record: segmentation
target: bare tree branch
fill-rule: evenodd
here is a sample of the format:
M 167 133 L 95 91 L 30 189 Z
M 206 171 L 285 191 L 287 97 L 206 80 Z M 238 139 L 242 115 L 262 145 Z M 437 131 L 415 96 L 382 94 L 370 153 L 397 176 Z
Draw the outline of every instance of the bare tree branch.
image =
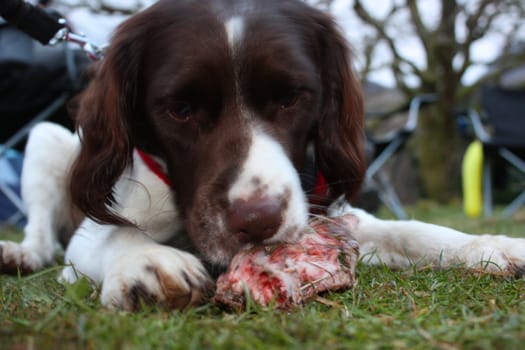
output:
M 490 72 L 479 79 L 474 83 L 468 86 L 462 88 L 458 99 L 463 99 L 469 96 L 481 86 L 489 82 L 497 81 L 506 73 L 514 69 L 523 65 L 525 61 L 525 52 L 522 52 L 518 54 L 509 54 L 501 56 L 498 60 L 497 64 L 493 65 Z
M 480 20 L 484 13 L 485 13 L 486 9 L 490 4 L 495 2 L 499 2 L 501 0 L 481 0 L 477 7 L 477 10 L 471 15 L 467 17 L 466 23 L 468 34 L 466 42 L 471 43 L 478 38 L 480 33 L 478 33 Z
M 361 75 L 363 79 L 366 79 L 371 69 L 372 63 L 376 40 L 373 39 L 368 37 L 365 37 L 364 39 L 366 43 L 364 47 L 363 54 L 364 59 L 362 71 L 361 69 Z
M 495 19 L 501 13 L 495 9 L 492 13 L 486 13 L 488 6 L 496 2 L 493 0 L 482 0 L 476 12 L 467 17 L 466 24 L 468 32 L 466 39 L 459 46 L 460 51 L 462 52 L 465 58 L 462 65 L 457 71 L 457 75 L 462 78 L 466 71 L 472 64 L 470 50 L 473 43 L 486 35 L 491 28 Z M 502 2 L 498 0 L 497 3 Z
M 372 26 L 376 31 L 380 39 L 385 41 L 393 56 L 392 69 L 397 86 L 404 92 L 408 94 L 413 94 L 412 88 L 407 85 L 404 79 L 405 71 L 404 73 L 401 67 L 402 63 L 410 67 L 414 74 L 418 76 L 422 75 L 422 73 L 415 63 L 401 56 L 395 44 L 394 40 L 386 31 L 386 25 L 385 21 L 381 21 L 371 16 L 369 12 L 364 8 L 360 0 L 355 0 L 354 5 L 354 9 L 359 17 L 366 23 Z
M 525 0 L 437 0 L 441 6 L 437 28 L 423 21 L 422 4 L 419 0 L 397 0 L 385 17 L 378 17 L 364 7 L 364 0 L 354 0 L 353 9 L 362 22 L 374 30 L 376 40 L 366 43 L 364 72 L 377 68 L 373 66 L 374 50 L 378 42 L 384 43 L 392 56 L 387 64 L 393 74 L 398 90 L 409 97 L 418 92 L 438 92 L 441 98 L 426 118 L 421 119 L 420 132 L 425 136 L 420 139 L 422 178 L 427 186 L 427 191 L 438 198 L 442 196 L 449 183 L 447 176 L 453 173 L 452 169 L 457 169 L 457 165 L 450 155 L 458 152 L 459 137 L 455 131 L 456 127 L 454 109 L 462 105 L 480 85 L 499 80 L 512 69 L 525 64 L 525 53 L 522 49 L 518 54 L 512 48 L 521 29 L 525 28 Z M 504 53 L 485 75 L 476 82 L 465 87 L 462 82 L 468 69 L 476 63 L 471 56 L 474 42 L 498 32 L 499 28 L 503 37 Z M 411 31 L 420 41 L 426 53 L 425 69 L 417 65 L 408 57 L 404 57 L 400 52 L 406 34 L 399 36 L 400 26 Z M 462 40 L 458 40 L 458 23 L 465 20 L 465 34 Z M 395 20 L 408 13 L 410 22 L 404 26 Z M 420 80 L 418 88 L 411 88 L 407 81 L 414 77 Z M 439 148 L 430 147 L 429 136 L 441 141 Z M 439 173 L 442 181 L 432 175 Z M 464 60 L 458 62 L 458 54 Z
M 410 13 L 410 17 L 413 24 L 416 32 L 423 46 L 428 53 L 429 49 L 429 32 L 422 20 L 420 11 L 417 4 L 417 0 L 406 0 L 406 5 L 408 8 Z
M 453 94 L 461 85 L 461 81 L 469 67 L 476 63 L 472 61 L 471 53 L 472 44 L 496 29 L 495 25 L 501 15 L 512 14 L 511 18 L 522 18 L 525 14 L 525 3 L 521 0 L 478 0 L 474 6 L 472 2 L 465 2 L 457 0 L 440 0 L 441 12 L 437 28 L 430 27 L 423 20 L 418 0 L 406 0 L 395 2 L 390 8 L 385 16 L 380 18 L 373 15 L 364 5 L 364 0 L 354 0 L 353 9 L 358 17 L 374 31 L 375 35 L 366 37 L 362 54 L 363 64 L 361 72 L 363 78 L 367 78 L 371 71 L 388 66 L 392 73 L 398 88 L 406 94 L 411 95 L 416 91 L 406 83 L 407 76 L 418 77 L 421 90 L 447 91 L 447 94 Z M 425 69 L 416 63 L 412 59 L 401 54 L 399 47 L 400 38 L 390 32 L 394 24 L 394 18 L 403 11 L 408 12 L 412 30 L 421 43 L 427 55 Z M 374 62 L 378 42 L 384 42 L 392 57 L 390 62 L 378 67 Z M 520 29 L 525 26 L 525 21 L 516 21 L 510 25 L 514 28 L 509 32 L 508 26 L 504 29 L 505 41 L 502 46 L 510 47 Z M 458 18 L 464 18 L 466 32 L 464 40 L 458 40 L 456 27 Z M 462 60 L 457 67 L 453 65 L 457 55 L 461 55 Z M 325 6 L 329 6 L 332 0 L 317 0 Z M 492 72 L 487 80 L 501 73 Z

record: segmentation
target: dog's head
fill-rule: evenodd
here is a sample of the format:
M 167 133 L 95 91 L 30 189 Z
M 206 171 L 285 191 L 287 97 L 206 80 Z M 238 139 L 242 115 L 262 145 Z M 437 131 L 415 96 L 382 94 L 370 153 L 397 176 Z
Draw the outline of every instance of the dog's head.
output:
M 189 236 L 205 258 L 214 263 L 226 264 L 245 242 L 291 241 L 306 223 L 308 208 L 298 175 L 304 170 L 308 145 L 314 144 L 316 163 L 326 179 L 332 197 L 344 194 L 349 200 L 359 188 L 364 173 L 362 93 L 351 66 L 349 48 L 331 18 L 300 1 L 290 0 L 162 0 L 126 21 L 118 28 L 108 49 L 81 101 L 77 120 L 82 132 L 82 148 L 72 173 L 72 196 L 74 203 L 90 217 L 102 223 L 127 224 L 126 220 L 115 215 L 109 208 L 113 201 L 112 188 L 124 169 L 131 164 L 133 148 L 137 148 L 157 156 L 165 162 L 175 195 L 177 207 L 184 219 Z

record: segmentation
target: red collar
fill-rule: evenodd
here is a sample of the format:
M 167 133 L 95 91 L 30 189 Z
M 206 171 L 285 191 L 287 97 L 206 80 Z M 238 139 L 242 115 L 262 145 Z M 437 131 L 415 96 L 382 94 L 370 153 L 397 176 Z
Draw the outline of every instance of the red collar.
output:
M 307 196 L 310 207 L 309 208 L 310 213 L 313 214 L 323 215 L 326 214 L 326 209 L 330 203 L 329 188 L 326 179 L 321 171 L 317 171 L 316 178 L 316 182 L 313 189 L 311 191 Z
M 168 177 L 161 164 L 155 159 L 150 155 L 138 149 L 136 149 L 137 152 L 140 157 L 144 162 L 149 169 L 162 181 L 167 185 L 172 188 L 171 182 Z

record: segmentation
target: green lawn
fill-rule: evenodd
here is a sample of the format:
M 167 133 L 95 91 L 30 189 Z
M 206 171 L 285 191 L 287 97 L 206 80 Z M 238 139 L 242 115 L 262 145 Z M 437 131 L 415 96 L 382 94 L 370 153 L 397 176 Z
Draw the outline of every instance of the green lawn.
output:
M 289 312 L 253 308 L 243 313 L 224 312 L 211 304 L 181 312 L 168 312 L 152 309 L 133 314 L 107 311 L 99 306 L 97 291 L 91 290 L 85 280 L 66 288 L 54 281 L 59 268 L 55 267 L 28 277 L 0 276 L 0 349 L 204 349 L 209 348 L 230 349 L 271 349 L 275 348 L 306 349 L 389 348 L 398 349 L 459 348 L 482 349 L 520 349 L 525 347 L 525 280 L 474 274 L 461 269 L 437 271 L 426 269 L 393 272 L 385 268 L 360 265 L 358 269 L 358 284 L 354 290 L 327 295 L 325 303 L 313 302 L 306 306 Z M 472 220 L 464 217 L 459 206 L 444 207 L 422 202 L 417 208 L 409 208 L 412 217 L 472 232 L 496 232 L 525 237 L 525 212 L 521 212 L 511 220 L 484 219 Z M 0 239 L 20 237 L 18 233 L 2 231 Z

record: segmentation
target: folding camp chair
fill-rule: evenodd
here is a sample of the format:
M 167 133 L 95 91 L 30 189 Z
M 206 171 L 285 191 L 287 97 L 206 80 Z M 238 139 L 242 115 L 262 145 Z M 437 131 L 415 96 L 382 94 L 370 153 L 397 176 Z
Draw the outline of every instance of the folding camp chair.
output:
M 32 39 L 12 28 L 4 27 L 0 33 L 0 46 L 3 50 L 0 54 L 0 66 L 3 80 L 0 89 L 2 95 L 0 99 L 0 112 L 2 127 L 0 134 L 0 159 L 5 167 L 13 173 L 19 173 L 19 169 L 9 168 L 11 164 L 7 156 L 15 147 L 22 148 L 23 142 L 34 125 L 56 115 L 59 110 L 64 109 L 66 102 L 76 90 L 76 69 L 78 60 L 72 57 L 73 52 L 65 47 L 57 48 L 51 56 L 48 51 L 42 57 L 36 54 L 33 45 Z M 17 224 L 25 215 L 25 209 L 17 186 L 7 182 L 0 176 L 0 196 L 4 196 L 14 207 L 14 214 L 4 220 L 4 224 Z M 23 41 L 32 45 L 24 47 L 28 50 L 22 54 L 19 49 Z M 16 46 L 9 46 L 14 39 Z M 16 51 L 12 56 L 8 53 L 12 50 Z
M 98 48 L 90 44 L 81 36 L 71 33 L 64 20 L 54 13 L 49 13 L 40 8 L 20 0 L 2 0 L 0 7 L 0 15 L 12 23 L 0 19 L 0 120 L 2 127 L 0 131 L 0 156 L 3 166 L 11 166 L 11 162 L 5 160 L 14 147 L 21 145 L 34 125 L 44 120 L 52 118 L 56 122 L 72 126 L 72 121 L 61 112 L 58 119 L 54 118 L 59 110 L 63 110 L 68 99 L 79 91 L 82 85 L 80 75 L 89 61 L 84 52 L 90 56 L 94 57 L 102 52 Z M 10 183 L 0 176 L 0 197 L 5 197 L 14 207 L 14 213 L 0 224 L 17 224 L 25 215 L 25 209 L 17 186 Z M 71 49 L 65 41 L 75 42 L 82 47 L 83 51 Z M 56 45 L 53 49 L 45 45 Z M 19 169 L 8 169 L 18 173 Z
M 479 115 L 475 110 L 470 110 L 469 115 L 475 135 L 483 144 L 484 157 L 483 166 L 483 203 L 485 216 L 492 215 L 493 188 L 492 167 L 495 160 L 499 157 L 503 159 L 519 171 L 525 174 L 525 162 L 523 156 L 525 152 L 525 89 L 517 90 L 493 86 L 484 86 L 481 90 L 481 110 L 483 116 L 490 127 L 489 133 L 483 124 Z M 519 208 L 525 204 L 525 184 L 524 189 L 503 211 L 502 215 L 507 218 L 513 215 Z
M 407 217 L 398 195 L 387 174 L 384 167 L 387 162 L 397 153 L 401 151 L 416 129 L 420 110 L 423 105 L 436 102 L 439 96 L 435 94 L 424 94 L 413 98 L 408 106 L 408 118 L 404 126 L 397 130 L 395 130 L 384 136 L 379 138 L 368 135 L 368 140 L 373 146 L 373 155 L 367 170 L 365 180 L 365 187 L 375 188 L 382 203 L 387 207 L 400 219 L 406 219 Z M 382 113 L 381 117 L 395 114 L 407 109 L 406 108 L 386 113 Z M 367 113 L 369 117 L 375 113 Z

